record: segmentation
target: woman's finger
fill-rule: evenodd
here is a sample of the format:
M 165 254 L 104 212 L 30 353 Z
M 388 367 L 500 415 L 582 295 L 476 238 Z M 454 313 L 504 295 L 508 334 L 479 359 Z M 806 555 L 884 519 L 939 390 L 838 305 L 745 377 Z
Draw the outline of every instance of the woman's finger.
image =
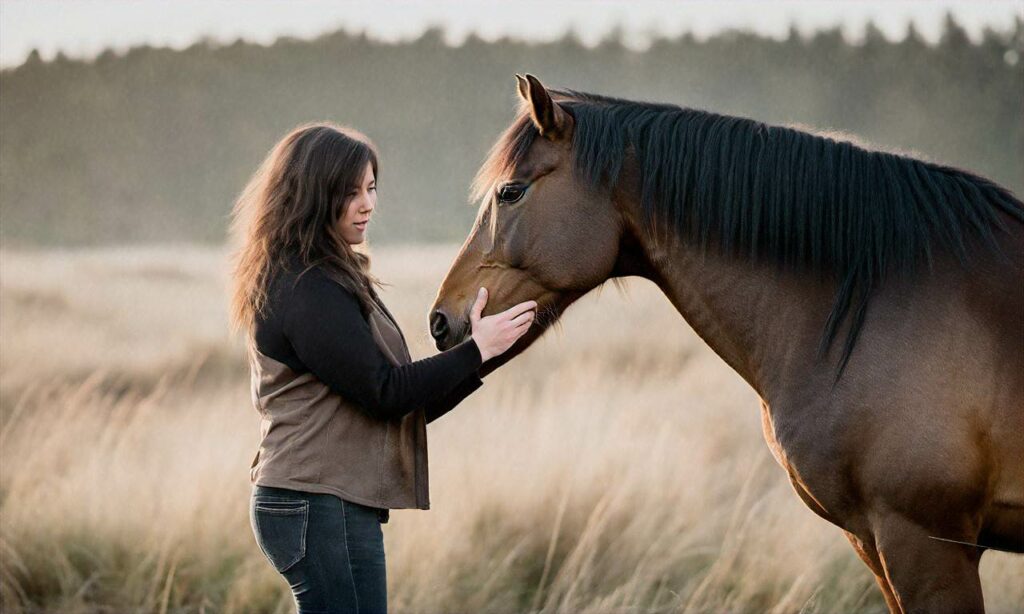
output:
M 481 318 L 483 308 L 484 308 L 487 302 L 487 292 L 486 288 L 482 287 L 478 291 L 476 299 L 471 309 L 471 321 L 475 321 Z
M 533 319 L 535 312 L 531 310 L 520 314 L 509 321 L 515 326 L 517 326 L 525 322 L 527 322 Z
M 504 312 L 502 312 L 502 316 L 509 318 L 513 318 L 524 312 L 536 309 L 537 305 L 536 301 L 530 301 L 522 302 L 510 308 Z
M 533 323 L 533 319 L 529 319 L 517 325 L 512 330 L 518 334 L 521 334 L 521 331 L 527 331 Z

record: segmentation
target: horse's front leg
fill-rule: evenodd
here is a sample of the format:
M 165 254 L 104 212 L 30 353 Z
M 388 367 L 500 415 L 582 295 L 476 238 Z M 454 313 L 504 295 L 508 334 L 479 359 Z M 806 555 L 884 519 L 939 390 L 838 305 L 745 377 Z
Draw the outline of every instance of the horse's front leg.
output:
M 878 550 L 875 545 L 874 536 L 867 530 L 861 530 L 856 533 L 844 530 L 845 535 L 862 561 L 866 564 L 872 573 L 889 609 L 892 614 L 902 614 L 901 608 L 892 588 L 889 584 Z
M 982 548 L 932 539 L 929 531 L 913 521 L 896 513 L 888 513 L 873 521 L 877 558 L 899 609 L 893 611 L 905 613 L 967 613 L 984 612 L 984 604 L 978 568 Z

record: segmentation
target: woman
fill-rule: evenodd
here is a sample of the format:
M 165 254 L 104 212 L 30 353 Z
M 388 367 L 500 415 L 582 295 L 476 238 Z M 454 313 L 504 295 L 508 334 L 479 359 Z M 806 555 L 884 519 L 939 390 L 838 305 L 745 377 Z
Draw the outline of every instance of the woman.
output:
M 258 544 L 274 568 L 289 581 L 299 612 L 386 612 L 385 564 L 381 526 L 390 508 L 429 508 L 425 424 L 441 416 L 482 385 L 477 370 L 483 362 L 506 351 L 532 324 L 537 303 L 529 301 L 487 318 L 481 315 L 488 296 L 482 287 L 471 310 L 472 335 L 459 345 L 432 357 L 412 362 L 401 330 L 374 290 L 381 283 L 369 274 L 369 258 L 352 247 L 363 243 L 376 203 L 377 155 L 371 142 L 362 134 L 332 123 L 300 125 L 274 147 L 233 207 L 232 234 L 239 244 L 234 255 L 232 317 L 234 326 L 247 332 L 253 403 L 261 417 L 261 442 L 251 468 L 250 519 Z

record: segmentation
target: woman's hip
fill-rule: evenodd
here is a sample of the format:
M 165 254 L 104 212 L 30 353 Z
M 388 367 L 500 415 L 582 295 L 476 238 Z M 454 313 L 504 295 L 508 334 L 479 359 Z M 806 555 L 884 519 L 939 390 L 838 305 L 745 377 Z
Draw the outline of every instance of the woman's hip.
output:
M 356 603 L 360 612 L 386 612 L 386 580 L 384 552 L 379 509 L 343 500 L 333 495 L 262 486 L 255 486 L 250 503 L 250 519 L 257 543 L 273 567 L 287 579 L 293 591 L 299 611 L 355 611 Z

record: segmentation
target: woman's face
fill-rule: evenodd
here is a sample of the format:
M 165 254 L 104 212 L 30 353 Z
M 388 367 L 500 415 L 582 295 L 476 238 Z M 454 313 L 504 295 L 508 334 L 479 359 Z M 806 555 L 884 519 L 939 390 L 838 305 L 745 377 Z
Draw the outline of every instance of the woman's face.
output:
M 343 213 L 340 222 L 340 232 L 346 242 L 352 245 L 362 243 L 365 239 L 366 231 L 372 212 L 376 206 L 377 196 L 375 178 L 371 164 L 367 163 L 361 180 L 358 185 L 347 194 Z

